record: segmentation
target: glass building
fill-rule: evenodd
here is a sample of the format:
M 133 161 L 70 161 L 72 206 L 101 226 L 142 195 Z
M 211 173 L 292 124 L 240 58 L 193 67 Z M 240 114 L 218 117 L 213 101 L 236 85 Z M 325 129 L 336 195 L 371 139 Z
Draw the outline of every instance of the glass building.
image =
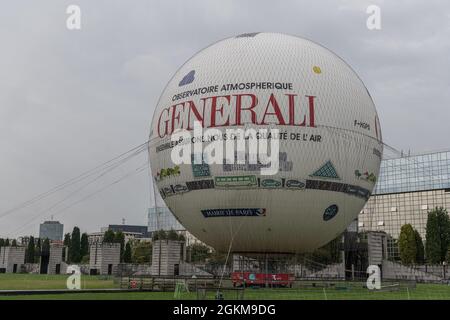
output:
M 148 231 L 150 234 L 155 231 L 162 230 L 168 231 L 171 230 L 180 231 L 184 231 L 185 229 L 177 220 L 170 210 L 166 207 L 158 207 L 149 208 L 148 215 Z
M 436 207 L 443 207 L 450 210 L 450 151 L 429 153 L 382 160 L 379 177 L 373 193 L 369 200 L 359 215 L 358 220 L 359 231 L 384 231 L 394 238 L 398 238 L 402 225 L 409 223 L 425 238 L 425 230 L 428 211 Z
M 62 241 L 63 237 L 63 230 L 64 226 L 58 221 L 45 221 L 44 223 L 40 224 L 39 233 L 39 238 L 42 239 L 46 239 L 46 238 L 52 241 Z

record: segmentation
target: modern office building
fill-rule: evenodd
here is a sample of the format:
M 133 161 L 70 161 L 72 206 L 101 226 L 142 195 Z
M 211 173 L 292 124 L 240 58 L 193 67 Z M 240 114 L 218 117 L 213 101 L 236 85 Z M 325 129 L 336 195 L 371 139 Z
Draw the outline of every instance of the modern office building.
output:
M 159 230 L 163 230 L 167 231 L 171 230 L 180 231 L 184 231 L 185 229 L 177 220 L 170 210 L 166 207 L 153 207 L 149 208 L 148 215 L 148 231 L 151 233 Z
M 358 217 L 358 227 L 360 232 L 369 231 L 384 231 L 394 238 L 398 238 L 402 225 L 409 223 L 425 238 L 427 215 L 428 211 L 436 207 L 443 207 L 450 210 L 450 150 L 437 152 L 406 156 L 382 160 L 380 172 L 376 186 L 372 195 Z
M 102 228 L 102 231 L 111 230 L 114 232 L 132 233 L 137 235 L 137 238 L 142 237 L 140 238 L 145 238 L 149 237 L 149 234 L 147 226 L 133 225 L 119 224 L 117 225 L 110 225 L 106 228 Z
M 125 243 L 131 240 L 144 241 L 150 241 L 150 234 L 147 229 L 147 226 L 129 225 L 121 224 L 123 225 L 110 225 L 107 227 L 102 227 L 100 232 L 94 232 L 88 234 L 88 241 L 90 245 L 102 242 L 104 235 L 107 230 L 111 230 L 114 232 L 122 232 L 125 239 Z
M 62 241 L 63 239 L 63 233 L 64 225 L 62 224 L 58 221 L 45 221 L 44 223 L 40 224 L 39 233 L 39 238 L 41 239 L 45 239 L 47 238 L 52 241 Z
M 167 207 L 161 206 L 153 207 L 148 209 L 148 230 L 151 236 L 153 232 L 161 230 L 167 231 L 174 230 L 181 234 L 185 237 L 187 247 L 188 246 L 195 243 L 203 243 L 195 237 L 184 228 L 178 221 L 171 211 Z

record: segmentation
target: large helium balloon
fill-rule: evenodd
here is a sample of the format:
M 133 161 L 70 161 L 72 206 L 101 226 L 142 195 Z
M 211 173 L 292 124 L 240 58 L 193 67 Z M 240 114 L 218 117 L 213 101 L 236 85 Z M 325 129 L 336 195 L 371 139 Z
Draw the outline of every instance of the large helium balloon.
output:
M 311 41 L 289 35 L 272 33 L 250 33 L 219 41 L 196 54 L 177 71 L 165 88 L 160 98 L 153 117 L 149 145 L 150 164 L 157 188 L 169 208 L 184 227 L 199 239 L 218 250 L 248 253 L 291 253 L 312 251 L 340 235 L 357 216 L 371 194 L 378 175 L 383 148 L 380 126 L 374 104 L 368 91 L 359 77 L 341 58 L 325 48 Z M 211 136 L 194 136 L 194 121 L 205 131 L 215 129 L 222 133 L 218 140 L 231 139 L 225 134 L 228 129 L 279 129 L 279 147 L 277 172 L 273 175 L 262 174 L 263 163 L 250 163 L 249 153 L 243 154 L 244 162 L 231 164 L 225 162 L 210 164 L 208 160 L 179 164 L 173 160 L 173 150 L 183 144 L 171 140 L 171 136 L 182 129 L 192 134 L 192 139 L 183 139 L 184 147 L 203 140 L 204 150 Z M 192 147 L 191 160 L 197 155 Z

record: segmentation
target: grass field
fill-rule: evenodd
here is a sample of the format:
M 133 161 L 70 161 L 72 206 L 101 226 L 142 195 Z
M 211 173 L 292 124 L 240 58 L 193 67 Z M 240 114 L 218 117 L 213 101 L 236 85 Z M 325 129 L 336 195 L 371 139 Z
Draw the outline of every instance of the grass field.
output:
M 4 274 L 0 274 L 0 290 L 27 290 L 50 289 L 66 289 L 66 285 L 67 275 L 51 275 L 29 274 L 16 274 L 6 273 Z M 97 289 L 114 288 L 118 287 L 113 281 L 113 277 L 89 276 L 82 276 L 81 281 L 81 289 Z
M 244 299 L 253 300 L 275 299 L 296 300 L 411 300 L 443 299 L 450 300 L 450 286 L 435 284 L 418 284 L 416 288 L 401 287 L 396 291 L 370 291 L 360 285 L 352 285 L 335 288 L 299 288 L 289 289 L 285 288 L 271 289 L 259 289 L 247 288 L 244 292 Z M 44 300 L 127 300 L 174 300 L 174 292 L 119 292 L 117 293 L 76 293 L 33 295 L 0 296 L 0 300 Z M 65 289 L 66 275 L 54 275 L 50 276 L 26 274 L 0 274 L 0 290 L 53 289 Z M 97 289 L 118 288 L 112 278 L 106 278 L 98 276 L 82 276 L 82 289 Z M 182 293 L 181 300 L 197 299 L 196 292 Z M 225 299 L 232 299 L 236 297 L 235 292 L 223 290 Z M 214 292 L 208 292 L 207 299 L 214 299 Z

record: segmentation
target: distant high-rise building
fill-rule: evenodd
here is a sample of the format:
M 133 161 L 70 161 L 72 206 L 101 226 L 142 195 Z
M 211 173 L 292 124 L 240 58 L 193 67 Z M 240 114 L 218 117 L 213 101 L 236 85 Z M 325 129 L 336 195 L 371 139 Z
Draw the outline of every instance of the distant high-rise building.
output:
M 49 240 L 56 241 L 62 241 L 63 239 L 63 231 L 64 225 L 62 224 L 58 221 L 45 221 L 44 223 L 40 224 L 39 233 L 39 238 L 42 239 L 48 238 Z
M 442 207 L 450 211 L 450 151 L 435 152 L 391 158 L 382 160 L 379 176 L 373 194 L 359 215 L 359 231 L 384 231 L 394 238 L 399 237 L 401 227 L 405 224 L 411 224 L 425 239 L 428 212 L 437 207 Z

